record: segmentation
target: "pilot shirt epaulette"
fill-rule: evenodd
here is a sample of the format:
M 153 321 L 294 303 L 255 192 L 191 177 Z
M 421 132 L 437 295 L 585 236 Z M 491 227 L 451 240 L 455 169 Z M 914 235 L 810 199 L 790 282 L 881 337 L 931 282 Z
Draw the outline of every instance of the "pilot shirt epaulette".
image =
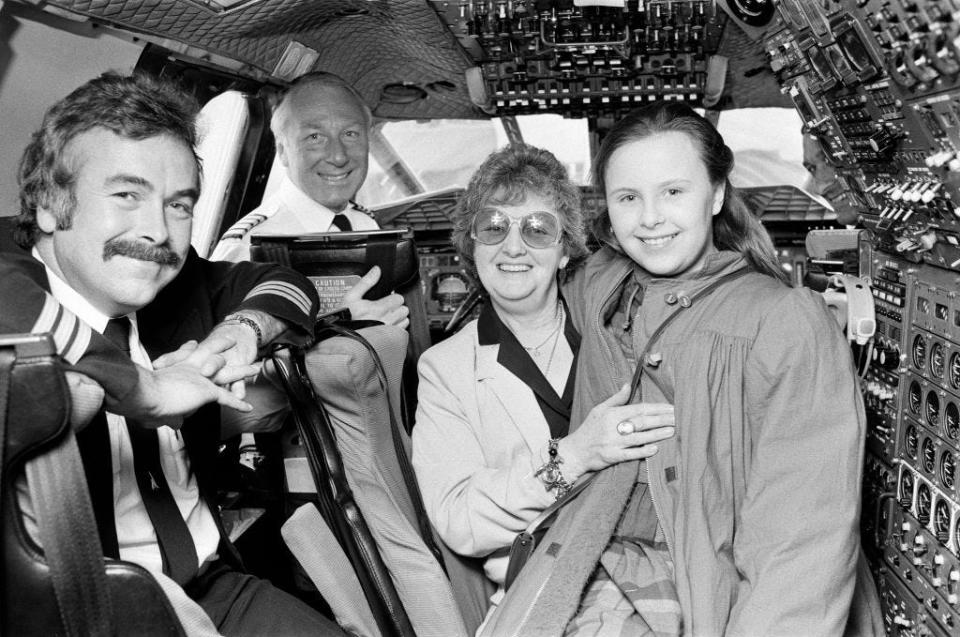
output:
M 267 219 L 268 215 L 256 212 L 248 214 L 234 224 L 222 235 L 221 240 L 237 239 L 241 239 L 254 228 Z
M 349 203 L 353 210 L 364 214 L 370 217 L 375 219 L 374 215 L 370 210 L 354 201 L 350 199 Z

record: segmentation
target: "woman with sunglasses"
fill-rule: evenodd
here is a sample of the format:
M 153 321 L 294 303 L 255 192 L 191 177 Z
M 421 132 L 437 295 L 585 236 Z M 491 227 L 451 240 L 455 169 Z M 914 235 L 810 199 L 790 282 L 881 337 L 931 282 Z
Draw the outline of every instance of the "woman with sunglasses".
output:
M 420 377 L 416 423 L 413 432 L 413 463 L 429 517 L 445 544 L 461 555 L 485 558 L 485 573 L 498 587 L 504 583 L 509 549 L 515 536 L 546 507 L 562 496 L 581 474 L 627 460 L 647 457 L 657 451 L 653 443 L 672 434 L 672 407 L 665 405 L 625 405 L 629 391 L 621 389 L 595 407 L 575 434 L 568 435 L 574 366 L 580 341 L 559 293 L 558 278 L 564 268 L 586 255 L 579 192 L 553 154 L 527 145 L 513 145 L 492 154 L 476 171 L 459 203 L 454 220 L 453 240 L 466 270 L 485 289 L 488 299 L 478 319 L 422 355 L 418 369 Z M 617 433 L 617 423 L 632 422 L 630 432 Z M 567 458 L 561 467 L 556 458 Z

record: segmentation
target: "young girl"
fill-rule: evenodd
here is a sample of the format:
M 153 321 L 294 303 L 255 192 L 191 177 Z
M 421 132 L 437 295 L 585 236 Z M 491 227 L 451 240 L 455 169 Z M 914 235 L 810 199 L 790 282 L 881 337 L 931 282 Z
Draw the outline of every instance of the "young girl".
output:
M 864 412 L 850 353 L 838 325 L 816 293 L 788 286 L 766 233 L 728 181 L 734 156 L 714 127 L 685 104 L 663 102 L 630 114 L 611 130 L 602 143 L 593 171 L 609 206 L 590 221 L 604 247 L 592 256 L 564 292 L 582 338 L 571 424 L 580 423 L 589 409 L 630 380 L 638 363 L 644 367 L 639 400 L 674 404 L 676 433 L 645 460 L 617 464 L 601 471 L 588 488 L 565 508 L 526 567 L 491 623 L 492 634 L 553 635 L 841 635 L 849 627 L 869 633 L 874 628 L 869 613 L 848 625 L 857 574 L 860 485 L 865 428 Z M 656 332 L 674 312 L 676 316 L 653 342 L 644 360 L 636 360 Z M 561 458 L 576 466 L 577 457 Z

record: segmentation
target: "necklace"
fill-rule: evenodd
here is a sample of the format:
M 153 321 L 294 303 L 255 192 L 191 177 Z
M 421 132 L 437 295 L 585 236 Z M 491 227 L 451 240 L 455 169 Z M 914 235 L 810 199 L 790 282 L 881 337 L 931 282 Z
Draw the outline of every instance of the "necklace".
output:
M 562 307 L 558 303 L 556 323 L 549 333 L 542 342 L 534 346 L 529 346 L 523 345 L 524 348 L 532 358 L 538 358 L 544 353 L 540 350 L 545 347 L 553 339 L 553 346 L 551 349 L 551 359 L 556 347 L 557 337 L 563 324 L 564 314 Z
M 559 329 L 555 331 L 555 335 L 549 357 L 544 368 L 542 368 L 544 378 L 550 383 L 550 371 L 558 345 L 560 338 L 560 331 Z M 563 316 L 561 311 L 560 325 L 563 325 Z

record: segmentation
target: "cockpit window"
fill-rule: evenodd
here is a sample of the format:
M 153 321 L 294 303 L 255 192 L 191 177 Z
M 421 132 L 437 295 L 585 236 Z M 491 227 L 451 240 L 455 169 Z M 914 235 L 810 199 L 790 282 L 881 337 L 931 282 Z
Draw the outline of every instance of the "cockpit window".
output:
M 371 140 L 370 173 L 357 198 L 365 205 L 373 206 L 398 200 L 412 195 L 456 187 L 464 187 L 475 170 L 491 152 L 509 143 L 503 122 L 497 118 L 489 120 L 436 120 L 387 122 L 380 125 Z M 565 119 L 558 115 L 532 115 L 516 117 L 517 124 L 524 141 L 551 150 L 566 167 L 576 183 L 586 184 L 589 179 L 590 152 L 587 120 Z
M 731 179 L 732 185 L 743 188 L 788 185 L 806 190 L 811 176 L 803 164 L 803 142 L 802 123 L 795 109 L 777 108 L 748 108 L 722 111 L 716 126 L 735 155 L 735 164 Z
M 489 154 L 510 142 L 504 120 L 494 118 L 487 120 L 416 120 L 384 122 L 376 125 L 370 139 L 371 153 L 368 176 L 357 197 L 361 204 L 372 208 L 417 195 L 465 186 L 475 170 Z M 806 190 L 810 177 L 803 164 L 802 124 L 794 109 L 776 108 L 722 110 L 718 122 L 718 128 L 736 155 L 732 184 L 740 187 L 793 186 Z M 590 184 L 591 137 L 586 120 L 565 118 L 557 114 L 516 116 L 516 124 L 524 142 L 551 150 L 566 167 L 574 182 L 583 185 Z M 276 161 L 265 191 L 270 194 L 283 172 Z

